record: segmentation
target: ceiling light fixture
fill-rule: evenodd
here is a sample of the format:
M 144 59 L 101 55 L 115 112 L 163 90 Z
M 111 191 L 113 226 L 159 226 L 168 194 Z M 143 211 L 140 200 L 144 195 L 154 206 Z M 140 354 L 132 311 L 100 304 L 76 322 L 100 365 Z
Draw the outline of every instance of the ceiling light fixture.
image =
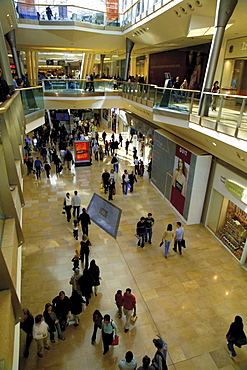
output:
M 214 142 L 211 143 L 215 146 L 216 146 L 218 145 Z

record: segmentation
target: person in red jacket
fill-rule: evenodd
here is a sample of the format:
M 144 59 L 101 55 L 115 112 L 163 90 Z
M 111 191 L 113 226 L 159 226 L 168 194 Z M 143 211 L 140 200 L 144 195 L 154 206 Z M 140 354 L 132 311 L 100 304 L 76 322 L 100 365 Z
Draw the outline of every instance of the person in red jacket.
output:
M 124 314 L 126 317 L 126 322 L 124 327 L 124 331 L 126 334 L 129 330 L 130 323 L 130 319 L 133 312 L 133 316 L 136 316 L 136 300 L 135 296 L 131 294 L 131 289 L 129 288 L 127 288 L 124 294 L 123 310 Z

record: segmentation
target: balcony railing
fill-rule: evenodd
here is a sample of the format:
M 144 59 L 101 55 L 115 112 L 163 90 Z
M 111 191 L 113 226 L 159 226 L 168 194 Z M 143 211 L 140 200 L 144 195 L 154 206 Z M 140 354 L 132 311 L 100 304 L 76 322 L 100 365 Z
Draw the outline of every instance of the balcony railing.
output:
M 112 80 L 94 80 L 94 93 L 91 84 L 85 80 L 74 80 L 50 79 L 48 80 L 42 80 L 43 88 L 45 93 L 57 93 L 67 95 L 73 94 L 83 95 L 86 93 L 94 94 L 101 93 L 118 93 L 125 98 L 150 107 L 163 114 L 170 112 L 180 114 L 180 117 L 202 126 L 243 140 L 247 140 L 247 103 L 246 105 L 247 96 L 224 94 L 202 93 L 197 90 L 192 90 L 168 88 L 164 88 L 154 85 Z M 199 117 L 198 112 L 199 103 L 201 98 L 206 99 L 207 107 L 203 116 Z
M 171 0 L 147 0 L 149 1 L 141 0 L 133 1 L 133 4 L 129 8 L 122 12 L 119 12 L 117 8 L 107 12 L 105 7 L 96 10 L 85 7 L 73 5 L 54 5 L 51 1 L 45 5 L 43 4 L 31 4 L 24 1 L 15 1 L 16 11 L 19 22 L 21 22 L 26 19 L 40 21 L 42 22 L 47 21 L 52 22 L 56 21 L 71 22 L 81 22 L 81 24 L 107 27 L 122 27 L 124 30 L 128 28 L 152 14 L 154 12 L 166 5 L 173 2 Z M 51 11 L 47 11 L 47 7 L 49 7 Z
M 25 116 L 38 111 L 44 109 L 44 105 L 43 90 L 42 86 L 34 86 L 36 87 L 32 87 L 19 89 L 21 92 L 21 97 Z

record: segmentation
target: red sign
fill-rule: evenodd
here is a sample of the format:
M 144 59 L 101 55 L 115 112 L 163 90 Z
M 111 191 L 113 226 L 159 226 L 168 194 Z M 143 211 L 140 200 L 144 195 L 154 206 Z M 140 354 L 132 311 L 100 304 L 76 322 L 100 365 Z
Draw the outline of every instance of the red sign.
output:
M 118 21 L 118 0 L 106 0 L 106 9 L 107 13 L 106 18 L 108 20 L 114 21 Z
M 75 141 L 75 163 L 84 162 L 90 162 L 90 157 L 89 142 L 87 141 Z

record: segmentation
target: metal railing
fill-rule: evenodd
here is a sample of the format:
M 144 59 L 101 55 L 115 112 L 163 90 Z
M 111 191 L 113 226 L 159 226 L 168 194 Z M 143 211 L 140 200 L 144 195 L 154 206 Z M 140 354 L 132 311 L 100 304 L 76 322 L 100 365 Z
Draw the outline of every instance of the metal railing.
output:
M 133 4 L 129 8 L 122 12 L 118 12 L 118 5 L 111 11 L 106 11 L 106 5 L 96 10 L 91 8 L 74 5 L 57 5 L 51 4 L 33 4 L 27 3 L 24 1 L 15 1 L 16 11 L 19 22 L 26 19 L 31 20 L 52 22 L 57 21 L 81 22 L 86 25 L 91 24 L 106 27 L 122 27 L 124 30 L 147 17 L 164 6 L 172 2 L 172 0 L 141 0 L 133 1 Z M 50 11 L 47 11 L 47 7 L 49 7 Z
M 202 93 L 198 90 L 166 88 L 159 87 L 151 84 L 142 84 L 131 82 L 98 79 L 93 81 L 93 87 L 92 82 L 84 80 L 64 79 L 46 79 L 41 82 L 43 86 L 44 93 L 52 93 L 56 94 L 61 93 L 68 96 L 71 94 L 83 94 L 88 93 L 92 94 L 103 93 L 118 93 L 125 98 L 150 107 L 161 112 L 168 112 L 178 113 L 185 119 L 202 126 L 243 140 L 247 140 L 247 106 L 246 102 L 247 96 L 224 94 L 216 94 L 208 92 Z M 206 108 L 202 116 L 198 117 L 198 110 L 200 99 L 205 99 Z M 39 109 L 27 104 L 24 107 L 25 115 L 27 111 L 26 106 L 29 110 Z M 35 88 L 39 91 L 38 98 L 41 98 L 42 92 L 42 87 Z M 28 102 L 27 91 L 23 97 L 23 102 Z M 41 102 L 36 100 L 36 105 L 40 107 Z

